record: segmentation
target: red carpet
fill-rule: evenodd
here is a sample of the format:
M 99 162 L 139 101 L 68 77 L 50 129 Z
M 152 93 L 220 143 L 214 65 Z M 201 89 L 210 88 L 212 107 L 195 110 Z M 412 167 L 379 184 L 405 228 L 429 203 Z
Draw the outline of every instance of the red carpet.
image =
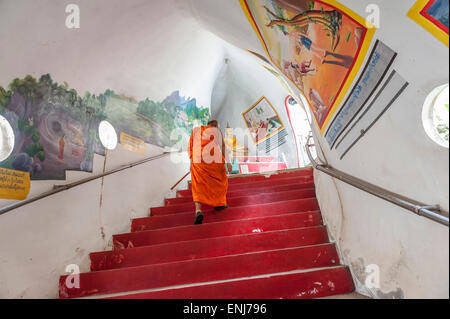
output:
M 114 251 L 90 253 L 91 272 L 80 274 L 80 288 L 66 288 L 66 276 L 60 277 L 60 298 L 71 298 L 91 296 L 107 297 L 114 293 L 114 298 L 139 298 L 216 299 L 226 298 L 249 299 L 314 298 L 353 292 L 354 286 L 350 273 L 346 267 L 341 265 L 335 245 L 329 242 L 327 231 L 323 225 L 315 193 L 311 168 L 277 174 L 267 178 L 262 175 L 230 178 L 228 198 L 230 208 L 222 211 L 215 211 L 205 206 L 205 216 L 203 225 L 193 225 L 194 213 L 190 190 L 179 191 L 176 198 L 165 200 L 165 206 L 150 208 L 150 217 L 133 220 L 130 233 L 113 236 Z

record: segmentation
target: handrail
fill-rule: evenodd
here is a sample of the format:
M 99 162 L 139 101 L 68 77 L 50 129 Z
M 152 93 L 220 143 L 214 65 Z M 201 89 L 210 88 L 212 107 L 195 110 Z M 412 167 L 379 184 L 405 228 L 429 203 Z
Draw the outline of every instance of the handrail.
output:
M 176 152 L 164 152 L 161 154 L 135 162 L 130 164 L 124 165 L 118 168 L 110 170 L 101 174 L 82 179 L 78 181 L 64 185 L 54 185 L 53 189 L 31 198 L 9 205 L 0 208 L 0 215 L 1 215 L 18 208 L 50 196 L 58 193 L 89 182 L 98 179 L 133 167 L 139 165 L 161 158 L 165 157 L 172 153 L 178 153 Z
M 187 175 L 185 175 L 174 185 L 169 189 L 172 190 L 186 178 L 191 172 L 189 171 L 189 172 L 185 174 Z
M 306 144 L 306 152 L 314 168 L 357 188 L 394 204 L 410 211 L 418 215 L 432 220 L 448 227 L 449 225 L 449 218 L 441 214 L 448 214 L 441 211 L 439 206 L 437 205 L 432 206 L 423 204 L 392 192 L 357 178 L 335 169 L 328 165 L 319 164 L 314 160 L 309 148 L 316 145 L 310 144 L 310 140 L 313 136 L 311 131 Z

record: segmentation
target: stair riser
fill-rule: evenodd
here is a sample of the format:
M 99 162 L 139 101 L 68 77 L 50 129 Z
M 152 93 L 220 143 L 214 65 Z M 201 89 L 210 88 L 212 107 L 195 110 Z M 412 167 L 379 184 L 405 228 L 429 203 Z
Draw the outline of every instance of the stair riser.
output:
M 300 199 L 298 200 L 287 201 L 280 203 L 274 203 L 262 205 L 249 206 L 245 207 L 230 208 L 226 210 L 217 212 L 215 211 L 205 211 L 204 223 L 208 223 L 226 221 L 272 216 L 291 213 L 296 213 L 310 211 L 315 211 L 320 210 L 316 199 Z M 148 230 L 184 226 L 193 224 L 195 213 L 191 213 L 177 214 L 151 217 L 136 219 L 132 220 L 132 230 Z
M 300 177 L 282 179 L 278 179 L 266 178 L 265 180 L 254 182 L 248 183 L 244 183 L 228 184 L 228 192 L 239 190 L 253 189 L 254 188 L 269 187 L 285 185 L 289 184 L 313 182 L 313 177 L 300 176 Z M 192 190 L 192 184 L 188 183 L 188 190 Z
M 229 178 L 229 185 L 233 184 L 248 183 L 262 181 L 266 180 L 269 178 L 272 180 L 280 180 L 289 178 L 302 177 L 310 177 L 314 174 L 312 169 L 303 169 L 305 170 L 301 170 L 289 172 L 283 172 L 276 174 L 272 175 L 269 177 L 267 177 L 263 175 L 252 175 L 241 177 L 233 177 Z
M 303 189 L 299 190 L 295 190 L 277 193 L 265 194 L 241 197 L 235 198 L 228 200 L 227 205 L 231 207 L 236 207 L 270 203 L 303 198 L 314 198 L 316 194 L 315 193 L 315 189 Z M 178 205 L 158 207 L 154 207 L 150 209 L 150 216 L 156 216 L 172 214 L 176 214 L 186 212 L 191 212 L 195 210 L 195 206 L 193 202 Z M 209 206 L 205 205 L 204 209 L 210 208 L 213 208 Z
M 268 193 L 274 193 L 294 190 L 303 189 L 311 189 L 315 188 L 314 183 L 300 183 L 302 184 L 282 185 L 284 186 L 268 187 L 250 189 L 239 191 L 232 191 L 227 193 L 227 199 L 230 200 L 234 198 L 252 195 L 256 195 Z M 187 190 L 189 196 L 183 195 L 183 197 L 171 198 L 165 199 L 165 205 L 169 206 L 192 202 L 193 201 L 192 192 L 189 190 Z
M 130 241 L 136 247 L 154 245 L 175 242 L 190 240 L 249 234 L 257 232 L 262 232 L 318 226 L 322 224 L 322 219 L 320 213 L 316 212 L 306 213 L 290 214 L 239 221 L 228 221 L 217 223 L 198 225 L 192 225 L 181 227 L 148 231 L 139 231 L 125 234 L 113 235 L 113 241 L 121 243 L 126 247 Z
M 97 294 L 104 294 L 164 287 L 237 278 L 312 268 L 324 267 L 338 265 L 339 259 L 335 247 L 328 245 L 324 245 L 252 254 L 239 255 L 155 265 L 87 273 L 80 274 L 80 288 L 67 288 L 65 283 L 67 276 L 61 276 L 60 281 L 60 298 L 80 297 Z
M 257 252 L 321 244 L 328 242 L 328 237 L 325 226 L 311 228 L 250 234 L 237 236 L 225 237 L 219 237 L 199 240 L 179 242 L 168 244 L 121 250 L 95 253 L 90 254 L 91 264 L 91 271 L 96 271 L 110 269 L 115 269 L 155 264 L 197 259 Z
M 111 298 L 109 299 L 256 299 L 303 299 L 318 298 L 341 294 L 352 293 L 355 289 L 349 268 L 340 267 L 336 268 L 296 274 L 282 275 L 266 278 L 259 278 L 191 287 L 128 295 Z

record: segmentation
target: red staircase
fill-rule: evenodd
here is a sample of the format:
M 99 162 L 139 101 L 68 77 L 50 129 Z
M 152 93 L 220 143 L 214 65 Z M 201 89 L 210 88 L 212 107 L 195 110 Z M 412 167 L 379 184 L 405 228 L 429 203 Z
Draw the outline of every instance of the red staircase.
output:
M 230 208 L 223 211 L 215 211 L 210 207 L 204 207 L 205 217 L 202 225 L 193 225 L 194 209 L 190 190 L 177 191 L 177 198 L 166 199 L 164 207 L 150 208 L 150 217 L 133 220 L 130 233 L 113 236 L 114 249 L 110 251 L 90 253 L 91 272 L 80 274 L 80 288 L 66 288 L 66 276 L 60 276 L 60 298 L 72 298 L 89 296 L 119 298 L 225 299 L 273 299 L 314 298 L 353 292 L 354 285 L 348 268 L 340 264 L 335 245 L 330 243 L 326 229 L 323 225 L 315 193 L 311 168 L 272 175 L 268 178 L 262 175 L 253 175 L 229 179 L 228 203 Z

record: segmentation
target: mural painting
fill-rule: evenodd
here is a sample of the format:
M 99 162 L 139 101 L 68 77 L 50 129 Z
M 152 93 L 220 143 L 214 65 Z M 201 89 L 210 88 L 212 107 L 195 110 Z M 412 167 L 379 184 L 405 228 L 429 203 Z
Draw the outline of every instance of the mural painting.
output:
M 386 76 L 388 71 L 398 54 L 381 41 L 377 40 L 365 66 L 359 78 L 347 98 L 334 117 L 325 134 L 325 137 L 331 150 L 337 141 L 353 120 L 366 106 Z
M 431 33 L 448 47 L 449 45 L 449 0 L 418 0 L 407 14 L 408 18 L 409 17 L 424 28 Z
M 98 128 L 100 122 L 105 119 L 112 124 L 118 134 L 125 133 L 151 144 L 163 147 L 173 146 L 177 141 L 171 141 L 170 136 L 173 129 L 181 129 L 188 136 L 193 128 L 195 122 L 206 124 L 209 118 L 209 109 L 197 107 L 195 99 L 181 97 L 177 90 L 161 102 L 152 101 L 148 98 L 141 102 L 108 89 L 102 94 L 96 95 L 88 92 L 82 97 L 66 83 L 58 85 L 48 74 L 36 79 L 29 75 L 22 79 L 14 79 L 6 89 L 0 86 L 0 115 L 4 116 L 13 128 L 15 139 L 14 150 L 8 158 L 0 163 L 1 168 L 29 172 L 32 180 L 64 180 L 66 170 L 75 170 L 92 172 L 94 153 L 104 156 L 105 150 L 99 139 Z
M 281 120 L 274 108 L 266 98 L 263 97 L 246 111 L 243 114 L 244 119 L 254 143 L 258 144 L 266 140 L 284 129 L 284 125 Z
M 306 96 L 315 116 L 316 122 L 322 133 L 335 110 L 343 99 L 346 92 L 350 87 L 363 61 L 375 31 L 372 27 L 368 28 L 365 20 L 333 0 L 321 1 L 293 0 L 240 0 L 243 8 L 274 65 L 295 84 L 298 89 Z

